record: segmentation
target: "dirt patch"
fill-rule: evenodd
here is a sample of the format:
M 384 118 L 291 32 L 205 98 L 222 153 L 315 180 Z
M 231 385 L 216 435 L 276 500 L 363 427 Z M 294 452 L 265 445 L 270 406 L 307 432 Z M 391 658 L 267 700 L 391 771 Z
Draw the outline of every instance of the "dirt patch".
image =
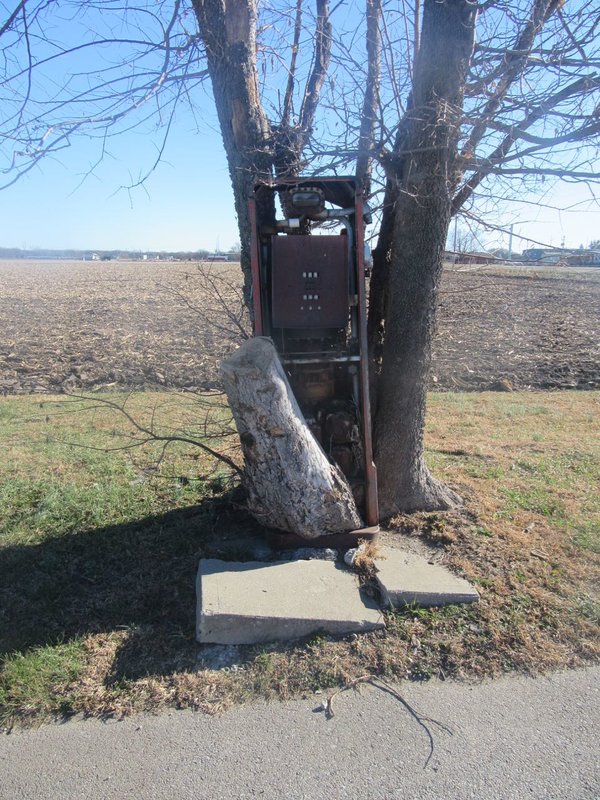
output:
M 592 389 L 600 386 L 600 269 L 584 272 L 549 270 L 545 272 L 524 269 L 519 273 L 445 270 L 443 279 L 439 312 L 439 333 L 434 343 L 433 362 L 433 388 L 456 391 L 530 389 Z
M 238 341 L 246 322 L 240 310 L 240 275 L 237 266 L 218 264 L 210 265 L 207 279 L 194 264 L 133 262 L 0 262 L 0 394 L 54 393 L 114 389 L 215 388 L 218 362 Z M 479 271 L 445 271 L 439 313 L 439 331 L 434 348 L 432 389 L 449 390 L 579 388 L 600 388 L 600 270 L 581 272 L 524 270 L 520 273 Z M 231 312 L 224 312 L 223 298 Z
M 210 277 L 215 271 L 221 279 L 219 288 L 233 309 L 239 308 L 238 271 L 222 263 L 209 271 L 209 280 L 200 277 L 196 265 L 167 263 L 17 262 L 0 262 L 0 328 L 3 332 L 0 348 L 0 394 L 58 393 L 69 391 L 95 391 L 104 389 L 215 388 L 218 362 L 230 351 L 238 334 L 234 321 L 224 318 L 221 305 L 210 285 Z

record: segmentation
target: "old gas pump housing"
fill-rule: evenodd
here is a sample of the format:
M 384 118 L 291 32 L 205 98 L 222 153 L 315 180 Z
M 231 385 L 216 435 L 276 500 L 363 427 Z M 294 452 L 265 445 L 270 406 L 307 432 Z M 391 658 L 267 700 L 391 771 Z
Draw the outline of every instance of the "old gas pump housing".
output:
M 364 231 L 368 212 L 353 178 L 319 177 L 257 183 L 249 202 L 252 231 L 252 268 L 254 315 L 254 334 L 272 338 L 300 407 L 313 434 L 331 460 L 338 465 L 350 483 L 359 509 L 368 528 L 356 534 L 374 534 L 378 524 L 377 484 L 372 452 L 368 373 L 364 249 Z M 278 202 L 282 210 L 278 220 L 276 210 Z

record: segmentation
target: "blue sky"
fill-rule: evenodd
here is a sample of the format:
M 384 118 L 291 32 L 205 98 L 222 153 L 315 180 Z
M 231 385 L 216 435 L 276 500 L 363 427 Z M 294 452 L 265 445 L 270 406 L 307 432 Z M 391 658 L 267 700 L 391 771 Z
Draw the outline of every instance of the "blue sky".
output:
M 134 182 L 152 166 L 163 134 L 149 121 L 109 140 L 107 153 L 98 165 L 99 139 L 74 138 L 72 146 L 40 164 L 16 184 L 0 192 L 0 247 L 154 250 L 229 249 L 238 239 L 229 177 L 209 86 L 193 89 L 194 115 L 184 102 L 179 105 L 161 162 L 142 187 L 129 191 L 123 187 Z M 597 205 L 591 213 L 582 203 L 591 196 L 586 185 L 560 185 L 545 197 L 549 205 L 576 206 L 569 212 L 536 206 L 532 203 L 503 205 L 487 217 L 493 224 L 514 225 L 515 235 L 556 246 L 578 247 L 600 237 L 600 212 Z M 49 98 L 58 87 L 74 88 L 83 74 L 119 62 L 118 51 L 80 51 L 65 62 L 56 59 L 40 77 L 41 99 Z M 91 5 L 88 19 L 83 12 L 73 19 L 65 17 L 53 30 L 41 28 L 37 48 L 50 47 L 48 39 L 67 45 L 94 36 L 104 23 L 103 35 L 117 35 L 118 14 L 98 16 Z M 507 235 L 487 233 L 482 235 L 481 246 L 507 245 Z M 515 237 L 515 251 L 528 245 Z M 0 20 L 9 6 L 0 0 Z M 106 9 L 119 0 L 102 0 Z M 535 197 L 526 193 L 521 200 L 535 201 Z
M 194 129 L 193 121 L 182 107 L 179 119 L 171 130 L 162 162 L 141 187 L 129 191 L 123 187 L 135 182 L 153 163 L 160 138 L 133 131 L 114 139 L 109 146 L 110 154 L 89 174 L 90 165 L 97 159 L 98 143 L 81 139 L 55 159 L 45 161 L 12 187 L 0 192 L 0 246 L 23 247 L 164 250 L 229 248 L 238 240 L 231 187 L 220 135 L 207 124 L 201 132 Z M 213 122 L 211 105 L 206 99 L 205 120 Z

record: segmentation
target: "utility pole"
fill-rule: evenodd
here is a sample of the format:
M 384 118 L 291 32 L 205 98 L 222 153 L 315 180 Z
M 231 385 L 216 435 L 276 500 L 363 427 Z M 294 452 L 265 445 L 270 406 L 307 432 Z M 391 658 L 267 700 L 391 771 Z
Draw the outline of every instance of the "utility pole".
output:
M 512 255 L 513 233 L 513 229 L 514 225 L 512 223 L 510 226 L 509 240 L 508 249 L 508 260 L 512 260 Z

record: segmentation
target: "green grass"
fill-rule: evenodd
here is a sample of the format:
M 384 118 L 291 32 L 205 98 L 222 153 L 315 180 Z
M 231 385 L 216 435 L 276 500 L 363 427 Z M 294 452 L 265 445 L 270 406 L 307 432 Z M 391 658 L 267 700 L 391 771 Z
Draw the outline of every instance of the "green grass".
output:
M 238 649 L 235 669 L 203 667 L 194 637 L 194 578 L 199 557 L 245 558 L 259 529 L 229 500 L 227 470 L 214 464 L 192 445 L 132 447 L 136 433 L 119 414 L 98 402 L 26 397 L 0 399 L 0 583 L 0 726 L 77 713 L 105 716 L 175 706 L 214 711 L 250 697 L 288 696 L 342 685 L 367 672 L 395 678 L 469 677 L 579 665 L 600 659 L 597 581 L 600 553 L 598 393 L 565 392 L 549 394 L 434 394 L 428 403 L 427 457 L 436 475 L 456 487 L 465 499 L 465 509 L 459 513 L 414 515 L 393 521 L 390 529 L 444 552 L 444 561 L 475 584 L 482 597 L 478 606 L 412 609 L 387 615 L 387 631 L 352 638 L 313 637 L 306 642 Z M 214 428 L 203 429 L 205 410 L 194 398 L 148 393 L 127 398 L 127 408 L 146 425 L 154 425 L 159 433 L 189 431 L 202 441 L 226 421 L 226 410 L 217 404 L 211 410 Z M 98 398 L 122 402 L 124 396 Z
M 582 519 L 578 516 L 577 521 L 568 524 L 568 529 L 575 545 L 585 550 L 588 550 L 594 553 L 600 553 L 600 521 L 597 519 Z
M 12 716 L 38 716 L 40 708 L 47 713 L 57 714 L 63 711 L 69 711 L 74 704 L 75 698 L 66 688 L 74 683 L 82 674 L 84 667 L 84 655 L 82 641 L 75 639 L 67 643 L 36 647 L 26 651 L 14 653 L 5 659 L 0 675 L 0 706 L 6 719 Z
M 578 598 L 576 611 L 580 614 L 588 619 L 596 625 L 600 625 L 600 602 L 589 597 Z
M 16 478 L 4 485 L 0 491 L 0 505 L 3 509 L 3 519 L 0 525 L 0 534 L 5 545 L 12 541 L 33 543 L 38 540 L 111 524 L 118 524 L 152 513 L 155 500 L 148 486 L 132 486 L 128 475 L 113 475 L 110 479 L 98 474 L 97 479 L 92 485 L 67 484 L 54 478 Z M 94 469 L 90 464 L 87 469 Z
M 516 509 L 521 509 L 526 511 L 530 511 L 545 517 L 564 520 L 565 512 L 564 506 L 560 499 L 551 489 L 536 486 L 521 489 L 511 488 L 504 488 L 502 489 L 507 501 L 505 507 L 509 513 Z
M 0 655 L 5 659 L 0 676 L 0 721 L 27 707 L 27 714 L 48 715 L 76 707 L 79 700 L 64 689 L 81 668 L 82 642 L 90 643 L 98 634 L 137 630 L 141 626 L 156 625 L 158 650 L 163 639 L 184 639 L 189 651 L 193 638 L 194 588 L 190 578 L 206 543 L 213 535 L 216 514 L 228 515 L 219 506 L 218 498 L 228 486 L 223 469 L 210 463 L 195 446 L 175 444 L 164 454 L 162 443 L 128 448 L 137 434 L 120 414 L 97 403 L 62 399 L 41 401 L 29 397 L 0 400 L 0 439 L 9 457 L 0 461 Z M 172 398 L 156 395 L 128 397 L 128 407 L 136 417 L 177 432 L 194 411 L 185 398 L 179 407 Z M 90 651 L 86 644 L 84 662 L 89 669 Z M 232 536 L 240 529 L 235 520 L 231 526 Z M 135 664 L 134 673 L 144 672 L 144 666 Z

